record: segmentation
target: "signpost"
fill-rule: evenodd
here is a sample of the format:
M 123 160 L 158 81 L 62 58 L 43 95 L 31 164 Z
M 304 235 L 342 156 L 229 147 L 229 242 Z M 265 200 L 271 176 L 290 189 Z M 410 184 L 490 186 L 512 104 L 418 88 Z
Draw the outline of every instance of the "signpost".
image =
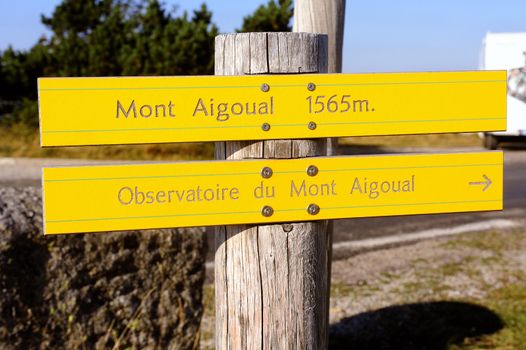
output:
M 39 78 L 39 96 L 41 120 L 41 146 L 53 146 L 246 140 L 335 137 L 506 130 L 506 101 L 502 98 L 506 93 L 506 72 L 500 71 L 477 72 L 358 74 L 316 74 L 235 76 L 86 78 Z
M 348 75 L 296 73 L 327 73 L 327 36 L 303 33 L 245 33 L 216 37 L 216 74 L 222 77 L 66 78 L 39 79 L 39 98 L 42 146 L 121 144 L 166 142 L 231 141 L 216 143 L 216 158 L 222 161 L 43 169 L 45 234 L 54 234 L 186 226 L 227 225 L 217 227 L 216 252 L 216 349 L 275 348 L 327 349 L 330 237 L 326 232 L 328 219 L 357 217 L 494 210 L 502 209 L 503 157 L 501 152 L 326 157 L 326 137 L 488 131 L 506 129 L 506 72 L 393 73 Z
M 43 175 L 46 234 L 177 227 L 287 222 L 359 217 L 492 210 L 502 209 L 502 171 L 503 161 L 501 152 L 471 153 L 306 158 L 290 160 L 260 160 L 107 166 L 44 169 Z

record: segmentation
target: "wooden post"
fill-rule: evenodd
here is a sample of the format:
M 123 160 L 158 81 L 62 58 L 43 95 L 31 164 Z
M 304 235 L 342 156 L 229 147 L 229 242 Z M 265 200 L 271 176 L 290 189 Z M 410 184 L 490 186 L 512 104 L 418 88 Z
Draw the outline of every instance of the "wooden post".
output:
M 216 349 L 326 349 L 328 326 L 328 297 L 329 237 L 327 233 L 327 221 L 319 221 L 258 226 L 252 225 L 217 227 L 215 262 L 216 308 Z M 215 63 L 215 75 L 271 74 L 276 73 L 327 73 L 327 35 L 300 33 L 243 33 L 216 36 Z M 293 158 L 326 155 L 326 139 L 307 140 L 278 140 L 251 142 L 236 142 L 216 143 L 216 159 L 275 158 Z
M 294 7 L 294 19 L 293 32 L 300 32 L 320 33 L 327 34 L 329 38 L 328 49 L 329 56 L 328 69 L 328 73 L 341 73 L 342 69 L 342 54 L 344 31 L 345 9 L 346 0 L 296 0 Z
M 328 73 L 342 73 L 342 61 L 346 0 L 296 0 L 294 10 L 294 20 L 293 31 L 298 32 L 321 33 L 328 35 Z M 327 141 L 327 155 L 330 156 L 338 154 L 338 138 L 329 138 Z M 331 220 L 328 228 L 330 256 L 332 261 L 332 240 L 334 224 Z M 327 279 L 330 286 L 331 270 L 331 262 L 329 262 Z
M 342 73 L 342 55 L 344 31 L 345 13 L 345 0 L 295 0 L 294 11 L 294 20 L 293 31 L 297 32 L 320 33 L 328 35 L 328 73 Z M 338 147 L 338 138 L 330 138 L 327 147 L 327 155 L 336 155 Z

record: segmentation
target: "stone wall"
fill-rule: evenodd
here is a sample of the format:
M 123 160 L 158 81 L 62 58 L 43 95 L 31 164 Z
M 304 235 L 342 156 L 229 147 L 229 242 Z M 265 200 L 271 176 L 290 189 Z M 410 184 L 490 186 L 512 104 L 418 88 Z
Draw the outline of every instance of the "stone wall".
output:
M 202 313 L 202 286 L 204 279 L 204 261 L 206 242 L 203 230 L 198 228 L 66 235 L 43 237 L 42 230 L 41 190 L 37 188 L 0 188 L 0 349 L 126 349 L 190 349 L 198 347 L 200 321 Z

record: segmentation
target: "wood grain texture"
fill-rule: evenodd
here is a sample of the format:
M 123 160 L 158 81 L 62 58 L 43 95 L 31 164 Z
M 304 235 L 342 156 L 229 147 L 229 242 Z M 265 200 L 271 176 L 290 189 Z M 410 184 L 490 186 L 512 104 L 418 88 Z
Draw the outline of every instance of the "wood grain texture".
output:
M 295 0 L 293 32 L 320 33 L 327 34 L 329 42 L 328 47 L 328 53 L 329 57 L 328 62 L 328 73 L 340 73 L 342 70 L 342 55 L 346 0 Z
M 319 33 L 328 34 L 328 67 L 327 69 L 328 73 L 342 73 L 344 28 L 345 23 L 345 0 L 295 0 L 293 32 Z M 327 141 L 327 156 L 338 155 L 338 138 L 329 138 Z M 332 261 L 332 246 L 333 222 L 330 221 L 328 230 L 330 257 Z M 328 278 L 330 278 L 331 267 L 329 263 L 329 269 Z
M 327 221 L 257 226 L 230 226 L 216 228 L 215 274 L 216 288 L 216 349 L 327 349 L 329 274 L 330 256 L 330 237 L 327 233 Z M 268 74 L 277 73 L 327 73 L 327 36 L 302 33 L 250 33 L 221 35 L 216 38 L 216 75 Z M 293 158 L 326 155 L 326 139 L 308 140 L 273 140 L 250 142 L 236 142 L 216 143 L 216 159 L 277 158 Z
M 318 33 L 328 34 L 328 73 L 342 73 L 342 54 L 344 33 L 345 11 L 345 0 L 295 0 L 293 32 Z M 338 152 L 338 138 L 332 138 L 328 140 L 327 151 L 327 155 L 336 155 Z

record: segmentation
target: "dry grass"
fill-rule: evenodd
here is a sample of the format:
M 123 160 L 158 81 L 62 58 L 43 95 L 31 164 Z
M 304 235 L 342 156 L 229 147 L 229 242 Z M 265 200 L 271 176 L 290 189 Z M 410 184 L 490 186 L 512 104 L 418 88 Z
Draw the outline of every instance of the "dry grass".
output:
M 9 128 L 5 127 L 0 127 L 0 157 L 59 158 L 86 159 L 142 160 L 166 160 L 213 159 L 214 143 L 197 143 L 163 144 L 127 145 L 107 146 L 60 147 L 46 148 L 40 148 L 40 138 L 37 130 L 29 129 L 22 125 L 17 125 Z
M 0 126 L 0 157 L 59 158 L 86 159 L 146 160 L 166 160 L 213 159 L 214 142 L 186 143 L 102 146 L 64 147 L 40 148 L 39 131 L 21 124 L 10 127 Z M 412 135 L 341 138 L 340 143 L 343 147 L 354 146 L 380 148 L 413 147 L 418 148 L 436 147 L 445 148 L 479 146 L 481 141 L 476 134 L 436 134 L 432 135 Z
M 435 134 L 413 135 L 381 136 L 356 137 L 348 138 L 340 138 L 340 145 L 361 145 L 384 147 L 413 147 L 417 148 L 424 147 L 424 148 L 431 147 L 447 148 L 464 147 L 471 147 L 480 146 L 482 142 L 478 135 L 474 133 L 458 133 L 454 134 Z

